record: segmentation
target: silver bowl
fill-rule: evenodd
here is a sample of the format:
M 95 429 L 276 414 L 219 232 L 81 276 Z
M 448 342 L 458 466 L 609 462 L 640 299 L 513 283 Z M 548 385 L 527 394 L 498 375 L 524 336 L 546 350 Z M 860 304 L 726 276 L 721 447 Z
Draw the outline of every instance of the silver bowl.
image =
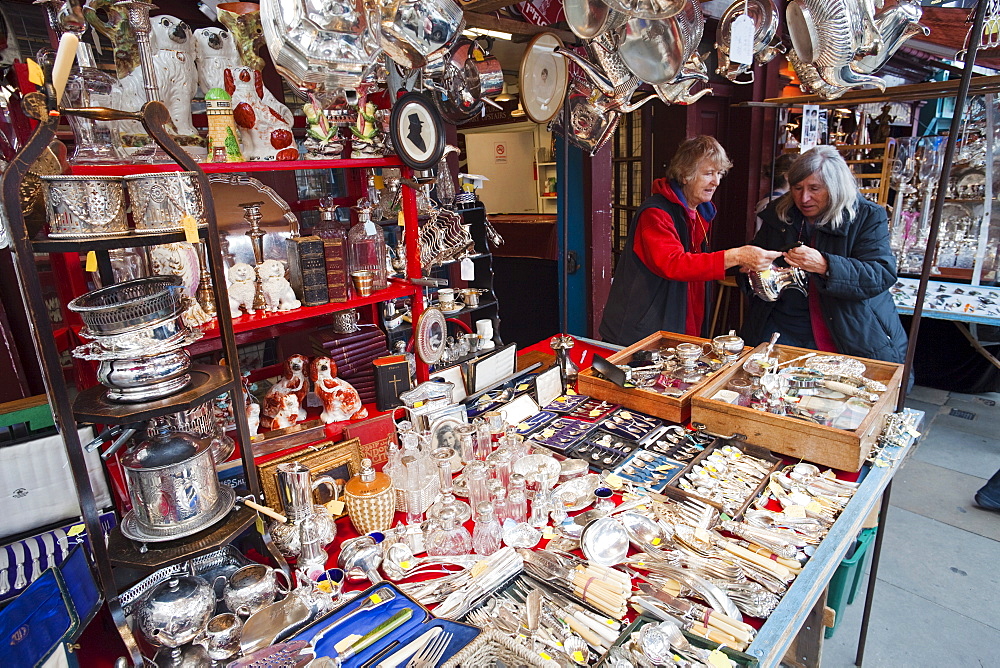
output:
M 43 189 L 49 225 L 49 238 L 103 238 L 123 236 L 130 233 L 127 221 L 124 188 L 122 178 L 113 176 L 91 176 L 49 175 L 40 177 L 44 185 Z
M 194 219 L 198 228 L 207 226 L 201 187 L 194 172 L 187 171 L 132 175 L 123 177 L 129 192 L 136 234 L 150 234 L 184 230 L 183 221 L 188 214 Z

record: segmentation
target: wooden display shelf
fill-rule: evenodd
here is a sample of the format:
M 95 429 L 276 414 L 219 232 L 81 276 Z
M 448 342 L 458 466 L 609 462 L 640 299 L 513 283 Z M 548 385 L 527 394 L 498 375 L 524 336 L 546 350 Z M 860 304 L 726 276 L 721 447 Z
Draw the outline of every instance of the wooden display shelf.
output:
M 735 405 L 712 398 L 735 376 L 745 374 L 740 363 L 718 374 L 698 390 L 691 402 L 691 421 L 703 423 L 714 433 L 745 435 L 747 441 L 775 452 L 845 471 L 859 471 L 866 460 L 882 428 L 885 414 L 893 410 L 902 379 L 903 365 L 844 355 L 862 362 L 866 367 L 865 377 L 884 383 L 887 387 L 856 430 L 845 430 L 809 422 L 802 419 L 760 411 L 753 408 Z M 775 349 L 782 363 L 815 351 L 794 347 L 777 345 Z M 761 344 L 752 353 L 762 353 L 768 344 Z
M 61 239 L 43 238 L 31 241 L 32 247 L 35 252 L 59 253 L 67 253 L 104 250 L 182 242 L 186 241 L 186 234 L 182 231 L 151 234 L 130 234 L 114 237 L 95 239 Z M 198 229 L 200 239 L 204 238 L 207 232 L 207 226 Z
M 394 167 L 401 167 L 402 163 L 396 155 L 383 158 L 280 161 L 259 161 L 224 163 L 198 163 L 202 170 L 207 174 L 218 173 L 306 170 L 327 169 L 348 169 Z M 77 165 L 72 167 L 72 175 L 93 175 L 122 176 L 160 172 L 182 171 L 181 167 L 175 163 L 160 164 L 87 165 Z
M 578 393 L 587 395 L 677 423 L 686 423 L 691 415 L 691 398 L 695 392 L 707 384 L 713 376 L 709 375 L 693 385 L 679 397 L 668 396 L 651 390 L 636 388 L 623 388 L 608 380 L 596 376 L 593 367 L 580 371 L 577 384 Z M 711 343 L 711 340 L 665 331 L 656 332 L 632 345 L 608 357 L 608 361 L 617 365 L 627 364 L 637 351 L 655 350 L 674 346 L 679 343 L 693 343 L 700 346 Z
M 226 367 L 213 365 L 192 364 L 189 371 L 193 381 L 188 389 L 161 399 L 142 403 L 118 403 L 107 400 L 107 388 L 101 384 L 84 390 L 77 396 L 73 406 L 74 415 L 77 421 L 86 422 L 94 422 L 107 425 L 132 423 L 182 411 L 197 406 L 230 389 L 233 381 L 230 369 Z
M 231 542 L 255 523 L 258 516 L 256 511 L 238 504 L 222 521 L 194 535 L 174 541 L 144 544 L 147 549 L 142 551 L 139 543 L 125 537 L 117 525 L 108 536 L 108 552 L 110 560 L 115 566 L 123 566 L 143 571 L 151 571 L 194 558 L 219 549 Z

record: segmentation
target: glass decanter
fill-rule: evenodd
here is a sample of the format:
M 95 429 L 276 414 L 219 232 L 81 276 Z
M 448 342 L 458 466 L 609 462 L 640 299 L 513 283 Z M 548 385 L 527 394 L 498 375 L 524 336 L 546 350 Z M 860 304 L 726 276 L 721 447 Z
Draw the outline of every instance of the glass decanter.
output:
M 428 533 L 425 543 L 426 552 L 430 556 L 454 556 L 468 554 L 472 551 L 472 537 L 467 529 L 456 521 L 454 510 L 449 509 L 442 512 L 438 519 L 438 526 Z
M 74 150 L 69 159 L 70 164 L 120 164 L 130 162 L 121 147 L 121 141 L 117 122 L 92 120 L 70 114 L 67 119 L 74 136 Z M 116 79 L 98 68 L 89 44 L 79 43 L 77 53 L 79 67 L 75 68 L 66 84 L 63 102 L 64 106 L 75 108 L 90 107 L 114 108 L 113 100 L 120 85 Z
M 388 288 L 387 269 L 386 271 L 388 253 L 382 229 L 371 220 L 371 204 L 366 200 L 361 200 L 356 208 L 358 215 L 358 223 L 353 226 L 348 233 L 347 239 L 348 247 L 348 272 L 371 271 L 373 276 L 373 287 L 376 291 Z
M 471 519 L 472 512 L 469 504 L 454 497 L 451 458 L 454 452 L 449 448 L 443 447 L 433 450 L 432 455 L 437 465 L 440 487 L 440 495 L 427 511 L 427 518 L 434 520 L 439 520 L 440 516 L 446 509 L 451 511 L 455 514 L 457 522 L 461 524 Z
M 492 504 L 488 502 L 478 504 L 476 508 L 477 512 L 476 520 L 472 536 L 472 546 L 475 553 L 484 556 L 491 555 L 500 549 L 502 542 L 502 529 L 500 523 L 497 519 Z

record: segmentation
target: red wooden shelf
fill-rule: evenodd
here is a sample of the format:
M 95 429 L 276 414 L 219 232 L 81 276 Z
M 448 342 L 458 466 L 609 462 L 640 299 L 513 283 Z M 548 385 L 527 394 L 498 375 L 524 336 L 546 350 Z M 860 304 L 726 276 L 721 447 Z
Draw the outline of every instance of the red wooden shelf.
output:
M 336 159 L 285 161 L 257 161 L 233 163 L 200 163 L 200 167 L 207 173 L 222 173 L 296 170 L 378 168 L 383 167 L 399 167 L 403 165 L 396 155 L 382 158 L 360 159 Z M 80 175 L 97 175 L 120 176 L 157 172 L 180 171 L 180 166 L 173 163 L 160 164 L 87 165 L 77 165 L 72 167 L 72 173 Z
M 317 317 L 352 308 L 368 305 L 402 297 L 415 296 L 422 287 L 399 281 L 391 281 L 387 289 L 377 291 L 367 297 L 360 297 L 346 301 L 273 313 L 258 312 L 252 315 L 245 314 L 233 320 L 234 333 L 238 334 L 264 328 Z M 205 327 L 202 341 L 217 338 L 220 334 L 217 326 Z

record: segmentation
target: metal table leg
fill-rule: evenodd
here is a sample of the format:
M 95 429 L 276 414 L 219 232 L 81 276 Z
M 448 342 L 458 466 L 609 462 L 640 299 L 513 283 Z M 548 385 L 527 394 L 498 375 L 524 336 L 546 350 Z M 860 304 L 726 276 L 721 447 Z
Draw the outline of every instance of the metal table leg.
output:
M 880 506 L 878 530 L 876 535 L 863 614 L 855 663 L 857 667 L 862 665 L 866 644 L 872 606 L 874 598 L 874 592 L 876 584 L 881 550 L 884 539 L 892 485 L 892 480 L 890 479 L 884 490 Z

